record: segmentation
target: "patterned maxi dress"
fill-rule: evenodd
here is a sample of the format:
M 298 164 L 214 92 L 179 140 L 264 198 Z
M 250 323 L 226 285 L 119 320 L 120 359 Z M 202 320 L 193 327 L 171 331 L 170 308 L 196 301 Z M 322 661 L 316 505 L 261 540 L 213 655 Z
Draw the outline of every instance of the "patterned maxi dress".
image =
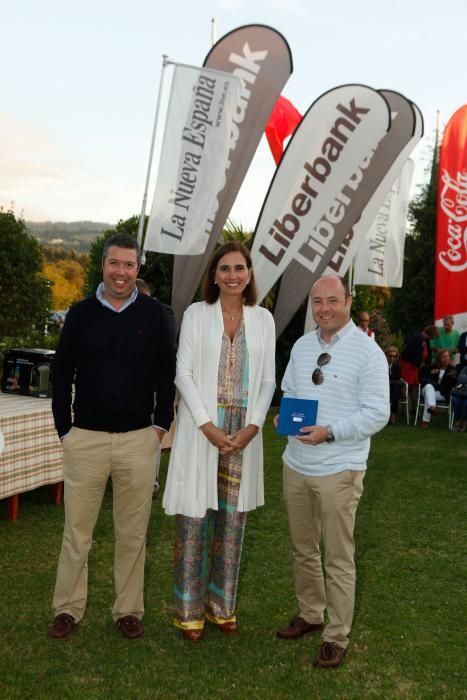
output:
M 218 510 L 208 510 L 204 518 L 192 518 L 180 515 L 176 515 L 175 554 L 175 625 L 187 629 L 203 628 L 205 618 L 220 623 L 236 619 L 234 613 L 246 513 L 236 511 L 241 477 L 243 452 L 235 454 L 219 454 L 218 477 Z M 244 324 L 242 319 L 232 342 L 225 332 L 222 341 L 218 378 L 218 426 L 231 435 L 245 425 L 248 390 L 248 360 Z M 210 567 L 208 560 L 208 551 L 210 551 Z

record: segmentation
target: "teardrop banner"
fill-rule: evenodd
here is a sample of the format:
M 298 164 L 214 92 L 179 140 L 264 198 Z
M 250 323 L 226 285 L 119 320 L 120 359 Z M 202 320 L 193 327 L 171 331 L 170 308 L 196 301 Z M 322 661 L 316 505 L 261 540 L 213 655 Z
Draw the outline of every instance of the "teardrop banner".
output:
M 268 26 L 252 24 L 237 28 L 220 39 L 209 52 L 203 64 L 206 67 L 234 74 L 244 82 L 234 121 L 234 127 L 230 136 L 230 166 L 227 171 L 225 185 L 217 197 L 218 206 L 213 218 L 210 235 L 204 253 L 200 255 L 178 255 L 174 257 L 174 264 L 172 288 L 172 305 L 178 330 L 185 309 L 192 301 L 208 262 L 213 252 L 261 138 L 272 110 L 285 84 L 293 71 L 292 57 L 288 43 L 280 33 Z
M 407 163 L 411 153 L 422 137 L 424 132 L 423 116 L 417 105 L 411 103 L 415 116 L 415 129 L 413 135 L 394 160 L 383 179 L 370 198 L 353 227 L 351 233 L 350 240 L 345 250 L 340 251 L 338 258 L 334 256 L 324 273 L 333 273 L 341 275 L 345 275 L 350 266 L 375 219 L 385 199 L 390 192 L 396 180 L 400 177 L 404 167 Z M 384 258 L 384 240 L 375 241 L 375 250 Z M 382 91 L 389 101 L 392 100 L 389 91 Z M 374 264 L 384 264 L 380 256 L 379 263 Z
M 329 91 L 315 101 L 304 116 L 289 142 L 273 178 L 258 220 L 252 251 L 252 257 L 260 300 L 266 295 L 304 244 L 311 241 L 310 234 L 332 206 L 331 221 L 339 217 L 339 209 L 345 205 L 336 201 L 336 196 L 388 131 L 391 121 L 389 107 L 384 97 L 370 87 L 359 85 L 344 85 Z M 315 264 L 327 265 L 330 231 L 317 231 L 314 241 Z
M 374 147 L 369 147 L 355 170 L 335 197 L 309 237 L 301 247 L 283 277 L 277 299 L 275 310 L 276 331 L 279 335 L 305 299 L 315 281 L 324 273 L 344 274 L 364 236 L 409 154 L 420 137 L 417 127 L 417 113 L 411 102 L 397 92 L 387 90 L 379 92 L 389 106 L 392 117 L 390 129 Z M 354 235 L 354 227 L 378 191 L 371 216 L 364 226 L 358 229 L 358 237 Z M 388 173 L 400 156 L 396 171 L 387 179 Z
M 445 315 L 454 315 L 457 330 L 467 330 L 467 104 L 455 112 L 445 128 L 440 153 L 437 222 L 437 241 L 435 279 L 435 321 L 440 324 Z
M 414 169 L 414 161 L 409 158 L 404 165 L 400 176 L 396 180 L 391 190 L 386 197 L 361 244 L 354 259 L 354 268 L 353 283 L 358 284 L 386 287 L 401 287 L 403 283 L 403 270 L 404 250 L 407 227 L 407 216 L 409 201 L 410 187 Z

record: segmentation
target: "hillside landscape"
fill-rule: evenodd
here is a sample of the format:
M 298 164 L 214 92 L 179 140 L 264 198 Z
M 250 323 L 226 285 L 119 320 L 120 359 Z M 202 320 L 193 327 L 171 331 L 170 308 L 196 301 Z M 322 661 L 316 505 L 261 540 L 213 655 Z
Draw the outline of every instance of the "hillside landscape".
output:
M 113 224 L 107 223 L 86 221 L 68 222 L 47 222 L 26 222 L 26 227 L 34 237 L 42 244 L 49 246 L 55 246 L 68 250 L 74 250 L 81 253 L 87 253 L 92 242 L 104 231 L 113 227 Z

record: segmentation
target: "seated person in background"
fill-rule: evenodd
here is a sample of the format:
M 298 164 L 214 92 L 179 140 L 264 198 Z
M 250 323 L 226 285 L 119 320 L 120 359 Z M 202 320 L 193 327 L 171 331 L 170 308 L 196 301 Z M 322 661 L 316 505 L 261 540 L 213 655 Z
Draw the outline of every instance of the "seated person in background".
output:
M 395 425 L 398 409 L 398 405 L 401 394 L 401 374 L 398 361 L 399 359 L 399 354 L 398 349 L 394 346 L 387 346 L 385 353 L 388 363 L 388 368 L 390 391 L 390 423 Z
M 373 330 L 369 328 L 370 318 L 368 312 L 362 311 L 358 317 L 358 328 L 367 335 L 371 339 L 375 341 L 375 334 Z
M 459 354 L 459 365 L 461 369 L 467 366 L 467 331 L 461 334 L 459 338 L 457 350 Z
M 431 416 L 436 410 L 436 401 L 449 401 L 451 390 L 455 386 L 457 372 L 456 367 L 450 363 L 450 354 L 448 350 L 439 350 L 435 362 L 431 368 L 425 366 L 422 369 L 420 378 L 422 386 L 422 394 L 424 401 L 424 408 L 421 427 L 428 428 Z
M 454 421 L 453 432 L 465 432 L 467 427 L 467 364 L 459 373 L 457 378 L 455 387 L 451 391 L 452 406 L 454 415 Z
M 439 336 L 430 341 L 430 347 L 432 355 L 432 360 L 435 361 L 438 350 L 444 349 L 449 351 L 451 361 L 454 361 L 459 341 L 459 332 L 453 329 L 454 323 L 454 319 L 452 315 L 446 315 L 443 319 L 443 328 L 439 328 Z
M 409 386 L 409 396 L 412 404 L 411 411 L 414 416 L 418 399 L 419 371 L 422 365 L 426 364 L 430 365 L 430 351 L 429 344 L 430 340 L 437 337 L 440 331 L 435 325 L 425 327 L 423 331 L 414 334 L 407 340 L 402 351 L 400 362 L 401 376 Z

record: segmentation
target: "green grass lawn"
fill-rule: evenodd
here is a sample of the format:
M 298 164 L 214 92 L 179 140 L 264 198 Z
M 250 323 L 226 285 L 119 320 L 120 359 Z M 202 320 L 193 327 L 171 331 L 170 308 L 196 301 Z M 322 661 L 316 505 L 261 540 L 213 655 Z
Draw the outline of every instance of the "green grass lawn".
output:
M 107 493 L 95 533 L 89 561 L 89 594 L 87 614 L 69 642 L 49 640 L 45 632 L 52 618 L 51 601 L 63 524 L 63 508 L 50 504 L 48 488 L 21 495 L 19 520 L 6 521 L 6 503 L 0 503 L 0 698 L 230 698 L 300 699 L 305 698 L 467 698 L 466 586 L 467 566 L 466 545 L 467 435 L 448 432 L 446 416 L 436 416 L 429 430 L 403 426 L 388 427 L 374 438 L 364 492 L 357 515 L 357 591 L 355 617 L 349 650 L 343 666 L 335 670 L 313 668 L 311 661 L 319 645 L 319 638 L 309 636 L 293 643 L 276 639 L 275 630 L 296 613 L 286 518 L 281 497 L 281 461 L 284 439 L 276 436 L 269 421 L 265 429 L 266 506 L 248 516 L 237 608 L 240 631 L 235 637 L 225 637 L 209 626 L 202 644 L 189 644 L 172 625 L 172 561 L 173 519 L 163 515 L 159 498 L 155 500 L 149 529 L 146 574 L 145 638 L 132 642 L 123 639 L 113 624 L 110 612 L 113 601 L 113 538 L 110 488 Z

